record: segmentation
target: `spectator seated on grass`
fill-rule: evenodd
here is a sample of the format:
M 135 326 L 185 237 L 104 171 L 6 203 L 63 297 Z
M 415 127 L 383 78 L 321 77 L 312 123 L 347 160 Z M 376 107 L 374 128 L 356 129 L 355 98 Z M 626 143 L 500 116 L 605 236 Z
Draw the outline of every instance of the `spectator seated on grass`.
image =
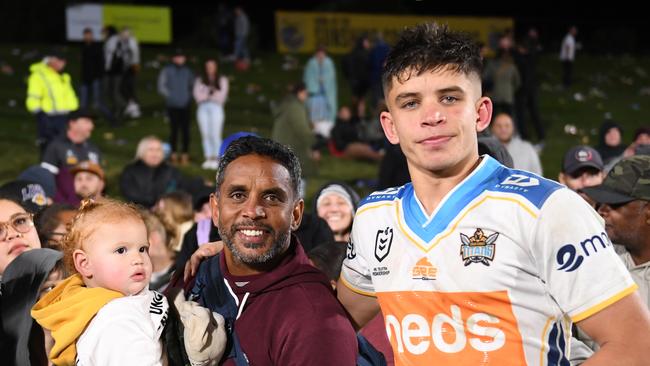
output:
M 164 160 L 164 156 L 162 142 L 156 136 L 147 136 L 140 140 L 136 152 L 134 161 L 126 166 L 123 170 L 120 179 L 120 186 L 121 192 L 124 198 L 129 201 L 143 206 L 147 208 L 152 207 L 163 194 L 174 191 L 180 187 L 182 182 L 182 177 L 179 171 L 169 163 Z
M 359 135 L 359 121 L 358 117 L 353 117 L 348 106 L 342 106 L 338 113 L 335 125 L 331 132 L 331 136 L 328 145 L 329 150 L 332 155 L 343 158 L 376 161 L 380 161 L 384 155 L 383 152 L 374 150 L 370 144 L 362 141 Z

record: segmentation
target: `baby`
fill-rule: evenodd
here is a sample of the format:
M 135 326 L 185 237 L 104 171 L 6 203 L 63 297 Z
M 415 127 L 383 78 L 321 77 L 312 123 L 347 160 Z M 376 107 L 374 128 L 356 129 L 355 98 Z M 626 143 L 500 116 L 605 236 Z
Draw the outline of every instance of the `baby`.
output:
M 73 274 L 44 296 L 33 308 L 32 315 L 43 328 L 50 329 L 55 342 L 49 357 L 57 365 L 162 365 L 164 361 L 161 335 L 167 320 L 169 304 L 163 294 L 147 289 L 153 268 L 148 252 L 149 246 L 146 226 L 140 214 L 135 206 L 108 199 L 97 201 L 84 201 L 62 243 L 66 268 Z

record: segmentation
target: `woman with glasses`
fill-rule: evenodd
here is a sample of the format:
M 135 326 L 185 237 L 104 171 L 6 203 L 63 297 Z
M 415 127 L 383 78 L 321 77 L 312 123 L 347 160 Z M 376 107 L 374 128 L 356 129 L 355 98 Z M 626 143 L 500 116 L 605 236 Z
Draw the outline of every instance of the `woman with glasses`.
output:
M 14 201 L 0 198 L 0 279 L 6 268 L 16 257 L 25 251 L 42 247 L 33 221 L 33 215 L 26 212 L 24 208 Z
M 42 285 L 50 286 L 54 284 L 51 277 L 52 268 L 60 256 L 54 251 L 49 251 L 41 248 L 41 244 L 35 227 L 32 214 L 26 212 L 21 205 L 10 199 L 0 197 L 0 287 L 2 296 L 0 296 L 0 353 L 3 365 L 28 365 L 31 358 L 33 364 L 45 364 L 48 350 L 49 334 L 45 334 L 38 325 L 34 326 L 29 312 L 42 289 Z M 37 248 L 40 253 L 33 255 L 19 256 L 23 253 Z M 62 274 L 55 274 L 57 280 L 62 278 Z

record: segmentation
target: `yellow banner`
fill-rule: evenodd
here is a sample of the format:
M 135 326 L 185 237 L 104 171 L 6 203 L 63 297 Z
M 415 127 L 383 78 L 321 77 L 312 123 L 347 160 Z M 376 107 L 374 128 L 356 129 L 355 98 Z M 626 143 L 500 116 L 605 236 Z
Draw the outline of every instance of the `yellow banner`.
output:
M 114 25 L 118 30 L 124 27 L 129 27 L 139 42 L 168 44 L 172 42 L 171 12 L 169 7 L 151 6 L 108 5 L 103 5 L 103 25 Z
M 470 17 L 406 16 L 378 15 L 343 13 L 333 13 L 297 12 L 277 11 L 275 15 L 276 25 L 276 38 L 278 51 L 284 53 L 290 52 L 307 53 L 314 52 L 319 45 L 325 46 L 330 53 L 344 53 L 349 52 L 355 41 L 361 34 L 367 34 L 372 38 L 380 32 L 387 44 L 394 44 L 397 40 L 400 33 L 405 27 L 425 22 L 435 21 L 442 24 L 448 24 L 450 28 L 467 32 L 474 36 L 477 40 L 489 46 L 495 47 L 500 33 L 507 29 L 513 29 L 514 23 L 512 18 L 502 17 Z

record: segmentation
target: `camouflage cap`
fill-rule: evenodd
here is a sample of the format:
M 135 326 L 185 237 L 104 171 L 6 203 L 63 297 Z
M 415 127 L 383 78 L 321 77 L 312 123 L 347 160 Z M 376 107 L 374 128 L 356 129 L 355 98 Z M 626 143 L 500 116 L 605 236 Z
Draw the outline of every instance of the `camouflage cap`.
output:
M 643 200 L 650 201 L 650 156 L 642 155 L 623 159 L 614 165 L 601 185 L 593 187 L 583 188 L 582 191 L 597 202 L 608 204 L 620 204 L 629 202 L 635 200 Z

